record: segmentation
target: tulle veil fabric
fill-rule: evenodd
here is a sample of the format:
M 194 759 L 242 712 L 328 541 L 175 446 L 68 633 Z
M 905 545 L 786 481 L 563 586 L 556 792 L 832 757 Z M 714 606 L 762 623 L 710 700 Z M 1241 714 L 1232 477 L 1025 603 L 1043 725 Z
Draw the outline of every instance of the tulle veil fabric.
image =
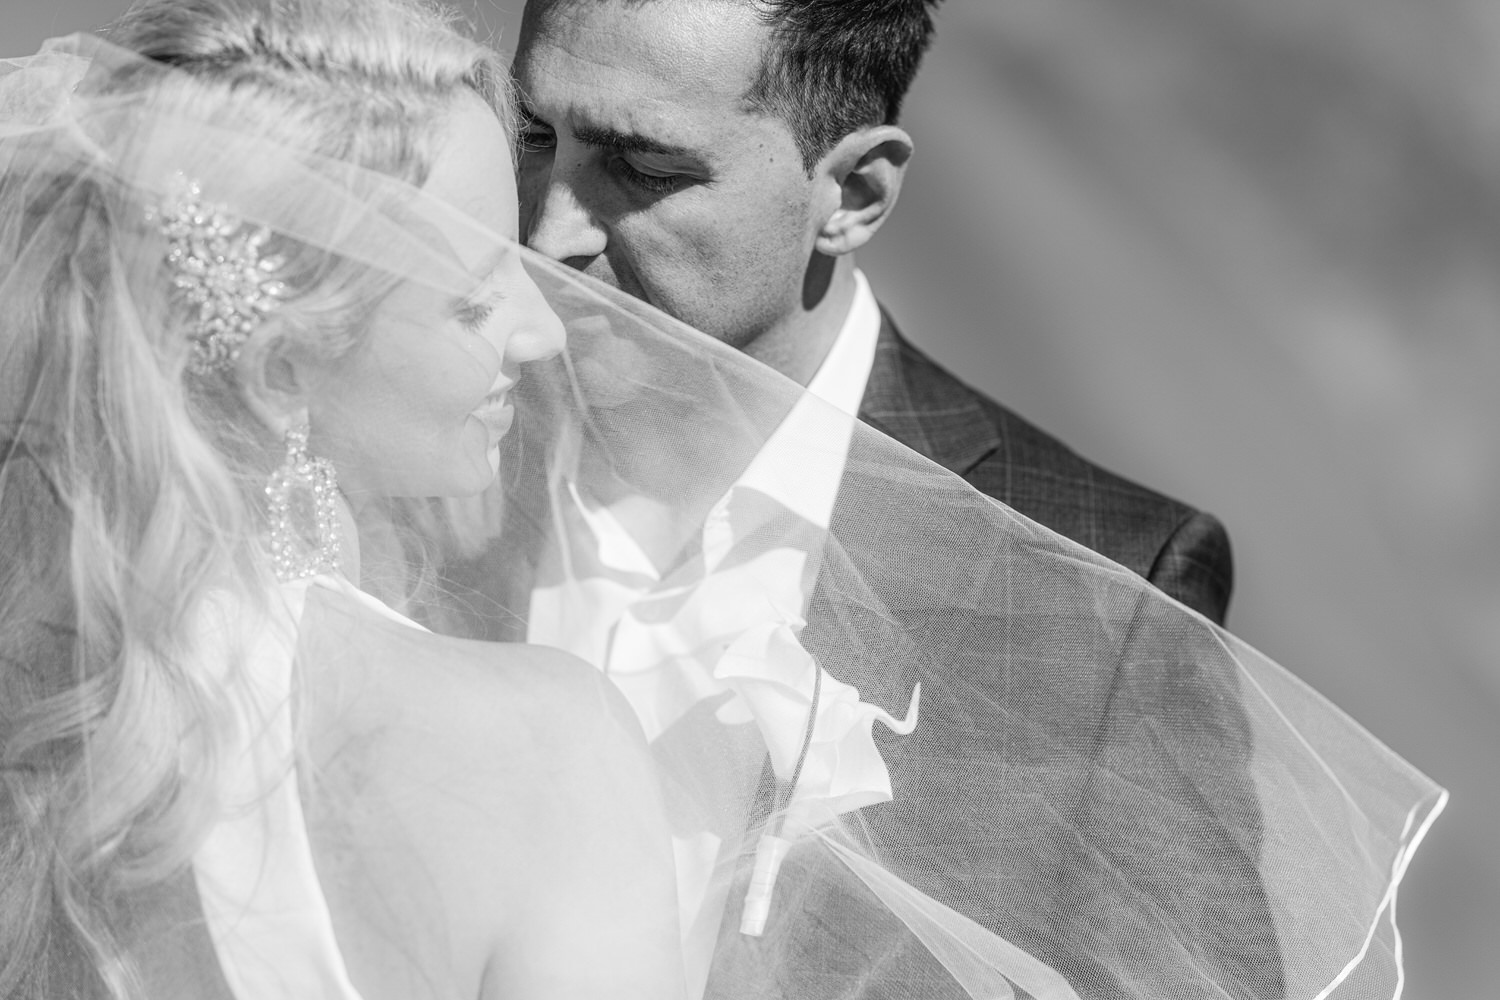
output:
M 1402 988 L 1395 894 L 1410 858 L 1446 799 L 1441 789 L 1282 667 L 1116 565 L 1009 510 L 742 355 L 482 228 L 458 211 L 397 180 L 279 147 L 252 129 L 159 112 L 151 94 L 177 85 L 171 71 L 80 36 L 0 67 L 0 173 L 10 205 L 24 204 L 28 184 L 95 183 L 119 204 L 119 227 L 137 233 L 143 256 L 165 251 L 144 214 L 184 175 L 243 218 L 302 246 L 459 297 L 476 283 L 463 259 L 517 253 L 568 329 L 566 352 L 525 371 L 495 488 L 479 499 L 391 503 L 402 557 L 374 563 L 369 584 L 432 635 L 338 586 L 316 586 L 286 605 L 283 695 L 247 708 L 264 722 L 295 700 L 299 677 L 359 678 L 377 669 L 416 671 L 443 683 L 445 658 L 499 658 L 486 640 L 523 640 L 546 616 L 551 633 L 568 635 L 573 616 L 608 616 L 607 639 L 577 650 L 607 674 L 634 708 L 650 748 L 672 832 L 689 997 L 1258 998 L 1391 998 Z M 358 872 L 371 916 L 411 968 L 412 995 L 451 995 L 441 958 L 446 930 L 400 845 L 368 839 L 335 775 L 308 774 L 295 732 L 259 770 L 265 814 L 296 772 L 295 798 L 325 844 L 317 875 Z M 34 419 L 28 362 L 45 349 L 6 328 L 0 339 L 0 503 L 26 503 L 24 467 L 62 461 L 69 441 Z M 54 251 L 2 204 L 0 307 L 34 300 L 36 266 Z M 298 957 L 269 946 L 259 960 L 288 974 L 264 987 L 241 986 L 235 1000 L 291 995 Z M 245 856 L 267 878 L 285 858 L 269 847 Z

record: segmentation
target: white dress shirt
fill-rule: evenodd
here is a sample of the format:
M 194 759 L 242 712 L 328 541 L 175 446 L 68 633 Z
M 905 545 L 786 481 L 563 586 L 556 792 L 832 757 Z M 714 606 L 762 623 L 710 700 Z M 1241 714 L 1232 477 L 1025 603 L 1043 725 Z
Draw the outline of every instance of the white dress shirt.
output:
M 813 750 L 796 788 L 822 817 L 891 798 L 889 778 L 869 731 L 872 718 L 901 734 L 916 724 L 916 691 L 905 721 L 859 700 L 858 690 L 827 675 L 796 642 L 811 596 L 862 399 L 874 360 L 881 320 L 878 306 L 863 274 L 856 271 L 854 297 L 838 336 L 806 389 L 735 482 L 705 516 L 700 546 L 702 574 L 685 587 L 673 587 L 626 526 L 640 519 L 623 505 L 594 504 L 567 481 L 553 498 L 554 516 L 568 520 L 567 535 L 593 535 L 587 571 L 566 570 L 562 582 L 532 590 L 527 640 L 564 649 L 606 670 L 640 718 L 647 740 L 655 740 L 704 700 L 734 694 L 716 713 L 726 738 L 763 739 L 779 774 L 804 744 L 809 712 L 817 716 Z M 690 997 L 704 988 L 727 888 L 719 838 L 710 832 L 683 831 L 674 841 Z M 782 545 L 725 562 L 730 550 L 747 537 L 767 498 L 806 521 L 806 540 L 788 535 Z M 675 603 L 672 615 L 634 613 L 650 603 Z M 771 727 L 764 719 L 778 715 L 792 724 Z M 796 824 L 796 799 L 786 810 Z
M 855 270 L 855 293 L 839 334 L 806 390 L 837 409 L 847 420 L 814 404 L 796 405 L 734 485 L 754 487 L 776 499 L 822 529 L 828 527 L 847 456 L 854 423 L 873 365 L 881 322 L 879 308 L 863 273 Z M 532 592 L 527 641 L 566 649 L 594 664 L 606 662 L 608 638 L 619 611 L 634 595 L 616 591 L 606 609 L 590 599 L 579 605 L 580 594 L 549 587 Z M 649 580 L 659 580 L 657 567 L 608 507 L 592 507 L 569 486 L 573 508 L 595 535 L 600 562 L 606 567 Z M 722 502 L 710 514 L 705 531 L 705 549 L 718 548 L 726 503 Z

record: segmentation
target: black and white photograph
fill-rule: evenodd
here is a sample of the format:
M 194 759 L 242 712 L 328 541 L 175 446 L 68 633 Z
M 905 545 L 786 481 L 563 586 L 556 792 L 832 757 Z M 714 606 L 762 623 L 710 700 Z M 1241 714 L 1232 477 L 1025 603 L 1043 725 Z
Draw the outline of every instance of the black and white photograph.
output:
M 1500 6 L 1468 0 L 3 0 L 0 51 L 0 999 L 43 1000 L 1491 1000 L 1500 917 Z

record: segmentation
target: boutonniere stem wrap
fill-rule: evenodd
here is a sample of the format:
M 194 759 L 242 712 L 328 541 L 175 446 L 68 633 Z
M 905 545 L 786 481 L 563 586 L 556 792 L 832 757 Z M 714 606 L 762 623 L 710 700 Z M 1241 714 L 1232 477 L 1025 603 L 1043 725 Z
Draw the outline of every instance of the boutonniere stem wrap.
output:
M 715 677 L 739 696 L 720 710 L 721 722 L 740 721 L 724 717 L 727 713 L 744 713 L 756 723 L 766 742 L 776 776 L 789 784 L 774 819 L 757 845 L 755 864 L 742 915 L 741 932 L 752 937 L 763 933 L 779 868 L 793 839 L 833 820 L 840 814 L 893 798 L 888 769 L 873 741 L 873 726 L 877 721 L 898 735 L 909 735 L 917 726 L 921 684 L 914 685 L 906 717 L 899 720 L 878 706 L 862 701 L 857 689 L 830 676 L 801 645 L 793 628 L 802 622 L 776 622 L 750 628 L 731 643 L 715 668 Z

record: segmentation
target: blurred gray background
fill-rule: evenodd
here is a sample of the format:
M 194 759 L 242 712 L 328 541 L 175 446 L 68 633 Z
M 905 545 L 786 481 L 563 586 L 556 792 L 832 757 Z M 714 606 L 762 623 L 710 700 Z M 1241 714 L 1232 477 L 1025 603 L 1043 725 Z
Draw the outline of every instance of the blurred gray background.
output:
M 1500 4 L 1492 0 L 948 0 L 904 119 L 919 147 L 895 218 L 860 261 L 900 323 L 936 358 L 1101 464 L 1217 513 L 1231 528 L 1239 576 L 1230 627 L 1297 673 L 1452 791 L 1454 799 L 1412 864 L 1400 901 L 1412 1000 L 1490 1000 L 1500 996 L 1500 344 Z M 124 10 L 127 0 L 0 0 L 4 55 L 30 54 L 46 36 L 96 28 Z M 463 0 L 457 5 L 503 50 L 514 36 L 522 0 Z

